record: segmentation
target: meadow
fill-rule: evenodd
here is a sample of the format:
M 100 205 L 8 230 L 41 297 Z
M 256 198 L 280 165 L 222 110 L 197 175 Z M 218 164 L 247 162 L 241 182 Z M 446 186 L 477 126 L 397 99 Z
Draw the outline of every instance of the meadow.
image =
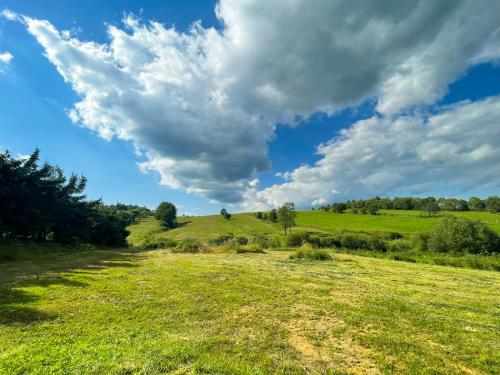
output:
M 176 253 L 169 249 L 144 250 L 137 246 L 146 238 L 183 240 L 195 236 L 205 242 L 221 234 L 252 237 L 283 236 L 279 224 L 258 220 L 252 213 L 233 215 L 230 221 L 218 216 L 180 218 L 178 228 L 164 231 L 156 219 L 147 218 L 129 227 L 129 248 L 106 248 L 87 245 L 80 246 L 9 244 L 0 245 L 0 374 L 159 374 L 371 374 L 386 373 L 409 374 L 494 374 L 500 369 L 499 337 L 500 273 L 496 272 L 390 260 L 379 254 L 360 254 L 340 249 L 321 251 L 323 261 L 303 259 L 295 255 L 317 252 L 287 248 L 267 249 L 261 253 L 238 253 L 220 245 L 195 254 Z M 296 231 L 307 230 L 316 233 L 343 230 L 407 233 L 427 229 L 437 218 L 421 218 L 418 213 L 390 211 L 377 216 L 344 214 L 309 211 L 298 213 Z M 496 229 L 496 216 L 482 213 L 478 217 Z
M 129 249 L 117 250 L 89 248 L 83 251 L 46 248 L 31 256 L 0 264 L 0 374 L 82 374 L 146 374 L 169 373 L 181 374 L 206 373 L 215 374 L 426 373 L 447 374 L 478 373 L 496 373 L 499 367 L 498 334 L 500 299 L 498 293 L 500 273 L 417 264 L 331 253 L 335 260 L 323 262 L 289 260 L 290 251 L 268 251 L 264 254 L 175 254 L 167 250 L 142 251 Z

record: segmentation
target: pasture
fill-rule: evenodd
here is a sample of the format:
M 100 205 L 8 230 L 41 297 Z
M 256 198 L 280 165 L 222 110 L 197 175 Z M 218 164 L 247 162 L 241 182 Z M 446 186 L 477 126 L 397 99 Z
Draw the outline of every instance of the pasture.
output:
M 1 263 L 2 275 L 0 283 L 0 374 L 82 374 L 146 374 L 169 373 L 182 374 L 205 373 L 216 374 L 425 373 L 448 374 L 477 373 L 496 373 L 499 367 L 498 335 L 500 299 L 498 293 L 500 278 L 499 273 L 399 262 L 332 253 L 334 260 L 322 262 L 289 260 L 290 251 L 269 251 L 265 254 L 174 254 L 167 250 L 149 251 L 90 249 L 81 252 L 55 248 L 40 250 L 37 255 Z

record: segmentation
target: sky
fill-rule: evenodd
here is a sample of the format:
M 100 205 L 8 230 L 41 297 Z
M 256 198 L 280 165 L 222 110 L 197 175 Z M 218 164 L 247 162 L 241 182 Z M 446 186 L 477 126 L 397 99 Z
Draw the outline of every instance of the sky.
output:
M 38 1 L 0 0 L 0 148 L 20 157 L 40 147 L 42 159 L 88 178 L 87 197 L 102 198 L 105 203 L 123 202 L 154 207 L 161 201 L 173 201 L 184 214 L 217 213 L 223 205 L 233 211 L 270 209 L 290 200 L 303 209 L 327 203 L 376 196 L 486 196 L 500 193 L 500 2 L 493 0 L 427 0 L 375 1 L 317 0 L 312 7 L 308 0 L 176 1 Z

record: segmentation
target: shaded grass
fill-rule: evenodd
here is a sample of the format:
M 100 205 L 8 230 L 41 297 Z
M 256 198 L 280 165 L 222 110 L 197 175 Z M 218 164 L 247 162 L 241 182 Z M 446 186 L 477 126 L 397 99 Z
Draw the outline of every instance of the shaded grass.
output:
M 498 293 L 500 277 L 497 273 L 414 264 L 336 254 L 336 262 L 295 262 L 288 260 L 290 251 L 270 251 L 265 256 L 228 254 L 175 254 L 161 250 L 110 254 L 97 250 L 90 250 L 85 254 L 66 254 L 59 252 L 42 255 L 38 267 L 40 283 L 24 277 L 24 261 L 13 261 L 7 270 L 1 263 L 0 316 L 6 318 L 20 309 L 38 311 L 38 318 L 15 321 L 3 320 L 0 324 L 0 373 L 12 374 L 31 373 L 208 373 L 226 374 L 321 373 L 361 373 L 374 372 L 457 374 L 467 372 L 495 373 L 500 363 L 497 349 L 500 299 Z

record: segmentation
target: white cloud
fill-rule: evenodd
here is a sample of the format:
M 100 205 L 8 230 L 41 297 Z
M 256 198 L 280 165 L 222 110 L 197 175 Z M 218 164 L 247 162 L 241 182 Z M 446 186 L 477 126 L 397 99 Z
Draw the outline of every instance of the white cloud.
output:
M 403 0 L 389 4 L 386 0 L 359 1 L 305 0 L 270 2 L 265 0 L 243 1 L 221 0 L 217 7 L 217 14 L 223 25 L 222 30 L 206 29 L 196 22 L 191 32 L 181 33 L 155 22 L 143 23 L 132 16 L 124 18 L 123 27 L 108 26 L 109 44 L 80 41 L 70 33 L 58 30 L 47 21 L 23 17 L 7 10 L 2 11 L 4 17 L 24 22 L 30 32 L 44 48 L 46 55 L 64 78 L 82 98 L 69 113 L 71 120 L 87 127 L 107 139 L 114 137 L 132 141 L 149 159 L 139 165 L 142 171 L 159 171 L 163 184 L 205 196 L 215 201 L 238 202 L 245 195 L 259 194 L 251 182 L 258 172 L 268 169 L 267 144 L 274 136 L 274 124 L 279 121 L 293 125 L 297 119 L 318 111 L 332 113 L 341 108 L 356 105 L 370 98 L 377 100 L 377 110 L 383 115 L 393 115 L 410 108 L 433 103 L 446 92 L 447 85 L 472 64 L 499 59 L 500 53 L 496 44 L 500 19 L 500 2 L 493 0 L 419 0 Z M 389 171 L 382 171 L 360 184 L 377 190 L 379 186 L 403 183 Z M 312 169 L 306 166 L 283 176 L 287 182 L 283 186 L 298 186 Z M 363 153 L 363 163 L 373 163 L 382 158 L 386 149 L 376 149 L 371 153 Z M 390 119 L 374 118 L 372 127 L 382 132 L 393 128 L 377 124 L 392 123 Z M 344 194 L 346 186 L 329 186 L 330 193 L 310 197 L 307 201 L 331 196 L 332 188 Z M 316 185 L 301 186 L 304 191 L 316 194 Z M 326 155 L 333 145 L 325 145 L 318 150 Z M 269 198 L 262 194 L 266 204 L 282 197 Z M 477 150 L 478 159 L 489 150 Z
M 13 55 L 11 53 L 7 52 L 2 52 L 4 53 L 0 53 L 0 62 L 4 63 L 8 63 L 13 59 Z
M 500 139 L 500 95 L 473 103 L 463 102 L 447 107 L 439 108 L 439 113 L 431 115 L 421 113 L 393 118 L 376 116 L 356 123 L 350 128 L 342 131 L 342 135 L 317 148 L 322 157 L 315 165 L 299 167 L 290 173 L 291 179 L 288 183 L 272 186 L 261 191 L 248 190 L 246 199 L 249 209 L 252 205 L 274 207 L 290 199 L 300 205 L 306 205 L 314 199 L 313 204 L 318 204 L 326 198 L 330 201 L 372 196 L 385 193 L 397 188 L 407 189 L 416 193 L 423 192 L 453 184 L 458 185 L 465 189 L 483 186 L 500 187 L 500 150 L 498 146 Z

